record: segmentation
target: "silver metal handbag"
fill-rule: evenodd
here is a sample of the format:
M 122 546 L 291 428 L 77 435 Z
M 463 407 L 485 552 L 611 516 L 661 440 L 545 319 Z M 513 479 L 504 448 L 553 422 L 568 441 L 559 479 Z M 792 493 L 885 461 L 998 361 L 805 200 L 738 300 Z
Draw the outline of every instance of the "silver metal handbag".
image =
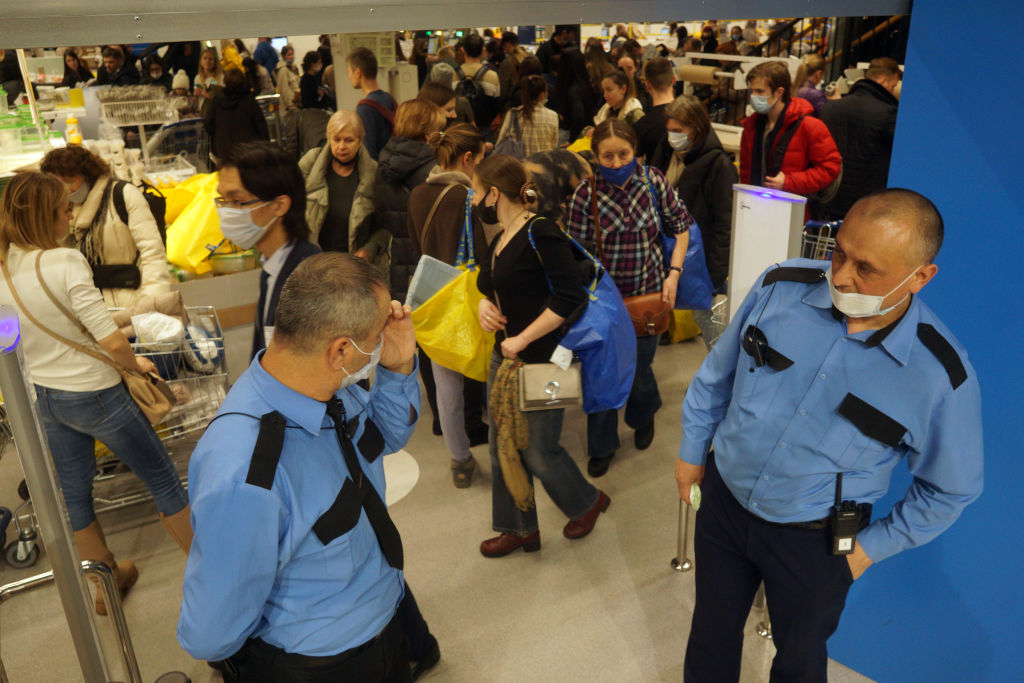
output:
M 580 404 L 582 400 L 582 389 L 580 368 L 578 364 L 573 364 L 566 371 L 553 363 L 523 364 L 519 369 L 519 405 L 521 411 L 549 410 Z

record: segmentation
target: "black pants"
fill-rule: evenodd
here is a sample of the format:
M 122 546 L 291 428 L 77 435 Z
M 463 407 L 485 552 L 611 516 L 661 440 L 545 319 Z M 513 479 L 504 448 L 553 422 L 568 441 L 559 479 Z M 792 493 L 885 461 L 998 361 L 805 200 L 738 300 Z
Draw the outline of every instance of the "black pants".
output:
M 827 656 L 826 642 L 838 625 L 852 578 L 846 558 L 829 554 L 828 529 L 814 530 L 773 524 L 759 519 L 740 506 L 722 480 L 710 455 L 702 488 L 702 503 L 696 517 L 695 545 L 696 577 L 696 600 L 685 662 L 686 683 L 723 683 L 739 680 L 744 628 L 758 585 L 764 582 L 776 653 L 771 669 L 771 682 L 826 682 Z
M 258 639 L 250 639 L 229 661 L 237 671 L 237 681 L 245 683 L 406 683 L 412 680 L 408 657 L 408 646 L 396 615 L 379 635 L 365 644 L 333 656 L 319 657 L 292 654 Z

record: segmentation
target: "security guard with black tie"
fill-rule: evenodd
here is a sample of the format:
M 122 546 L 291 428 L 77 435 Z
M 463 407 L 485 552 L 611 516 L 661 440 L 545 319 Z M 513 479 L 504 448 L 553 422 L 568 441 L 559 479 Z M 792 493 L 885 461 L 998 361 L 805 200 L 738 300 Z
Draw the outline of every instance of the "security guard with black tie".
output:
M 242 681 L 410 681 L 407 645 L 395 613 L 404 592 L 402 543 L 384 502 L 383 455 L 401 449 L 412 434 L 420 407 L 420 391 L 416 377 L 415 344 L 409 309 L 392 300 L 378 270 L 365 261 L 339 253 L 326 253 L 305 259 L 285 282 L 277 308 L 275 337 L 233 386 L 219 412 L 196 447 L 189 466 L 189 490 L 195 536 L 186 570 L 178 639 L 194 658 L 223 661 L 227 675 Z M 357 384 L 376 368 L 375 382 L 369 392 Z
M 689 503 L 691 484 L 702 483 L 702 499 L 695 523 L 696 599 L 685 664 L 685 681 L 719 683 L 739 680 L 744 625 L 759 583 L 764 582 L 776 653 L 771 670 L 771 681 L 826 681 L 827 640 L 837 627 L 850 585 L 872 564 L 930 540 L 949 527 L 982 490 L 983 453 L 979 384 L 963 348 L 918 295 L 939 270 L 934 262 L 944 235 L 942 218 L 930 200 L 910 190 L 891 189 L 862 199 L 850 210 L 838 233 L 831 263 L 797 259 L 769 269 L 740 306 L 729 327 L 689 385 L 683 408 L 683 437 L 675 471 L 681 497 Z M 914 479 L 902 502 L 872 518 L 872 504 L 886 493 L 893 467 L 904 458 Z

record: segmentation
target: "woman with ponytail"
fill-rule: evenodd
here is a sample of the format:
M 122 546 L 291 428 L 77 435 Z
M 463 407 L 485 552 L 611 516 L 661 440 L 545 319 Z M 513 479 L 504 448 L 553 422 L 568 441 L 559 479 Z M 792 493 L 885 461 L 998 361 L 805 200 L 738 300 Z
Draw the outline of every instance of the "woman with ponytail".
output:
M 474 260 L 481 263 L 486 255 L 487 244 L 479 217 L 466 211 L 474 168 L 484 157 L 485 141 L 474 125 L 456 124 L 445 130 L 432 134 L 427 142 L 434 148 L 438 165 L 431 170 L 425 182 L 411 191 L 408 204 L 410 230 L 409 235 L 417 255 L 427 255 L 455 266 L 458 248 L 468 214 L 473 233 Z M 453 482 L 456 489 L 470 486 L 476 463 L 470 452 L 471 445 L 486 442 L 486 428 L 481 418 L 481 410 L 485 397 L 485 384 L 464 378 L 461 374 L 430 362 L 429 358 L 420 351 L 420 369 L 427 391 L 428 399 L 450 452 Z
M 523 143 L 527 157 L 535 153 L 558 148 L 558 116 L 554 111 L 546 107 L 547 97 L 547 84 L 543 77 L 538 75 L 529 75 L 521 79 L 521 90 L 523 105 L 511 108 L 505 116 L 498 138 L 498 143 L 507 136 L 517 137 Z M 518 123 L 518 137 L 515 131 Z
M 793 87 L 792 96 L 808 100 L 812 104 L 815 116 L 819 116 L 823 105 L 826 101 L 826 95 L 818 88 L 824 77 L 825 60 L 819 55 L 812 53 L 805 56 L 798 69 L 796 76 L 793 80 Z
M 503 225 L 481 266 L 478 287 L 486 298 L 479 304 L 478 319 L 483 330 L 497 333 L 488 380 L 488 407 L 491 423 L 489 442 L 492 477 L 492 526 L 499 536 L 483 541 L 479 549 L 485 557 L 502 557 L 521 547 L 529 553 L 540 549 L 540 536 L 532 486 L 534 477 L 539 479 L 555 504 L 570 520 L 562 532 L 568 539 L 580 539 L 592 530 L 600 513 L 607 509 L 611 499 L 585 479 L 571 456 L 559 442 L 565 409 L 519 412 L 516 371 L 522 363 L 547 363 L 559 342 L 558 331 L 569 316 L 586 303 L 585 291 L 569 240 L 555 221 L 532 214 L 526 206 L 538 197 L 522 163 L 508 155 L 492 155 L 475 168 L 472 199 L 485 223 Z

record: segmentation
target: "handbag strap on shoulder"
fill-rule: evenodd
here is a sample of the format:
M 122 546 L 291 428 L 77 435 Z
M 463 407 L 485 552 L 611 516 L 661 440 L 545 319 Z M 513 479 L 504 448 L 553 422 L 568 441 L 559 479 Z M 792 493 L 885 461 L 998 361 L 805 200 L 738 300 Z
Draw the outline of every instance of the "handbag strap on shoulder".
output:
M 130 372 L 105 354 L 68 339 L 44 326 L 26 307 L 15 289 L 9 270 L 6 255 L 0 262 L 4 277 L 16 304 L 22 313 L 38 328 L 52 338 L 80 352 L 110 365 L 120 373 Z M 65 316 L 79 327 L 88 338 L 95 340 L 81 322 L 75 318 L 62 303 L 58 301 L 43 279 L 40 264 L 42 249 L 36 254 L 35 265 L 35 271 L 41 287 L 50 299 Z
M 595 174 L 591 179 L 590 188 L 592 212 L 592 217 L 594 225 L 596 246 L 597 250 L 597 258 L 603 265 L 604 261 L 604 256 L 598 208 L 597 191 L 597 175 Z

